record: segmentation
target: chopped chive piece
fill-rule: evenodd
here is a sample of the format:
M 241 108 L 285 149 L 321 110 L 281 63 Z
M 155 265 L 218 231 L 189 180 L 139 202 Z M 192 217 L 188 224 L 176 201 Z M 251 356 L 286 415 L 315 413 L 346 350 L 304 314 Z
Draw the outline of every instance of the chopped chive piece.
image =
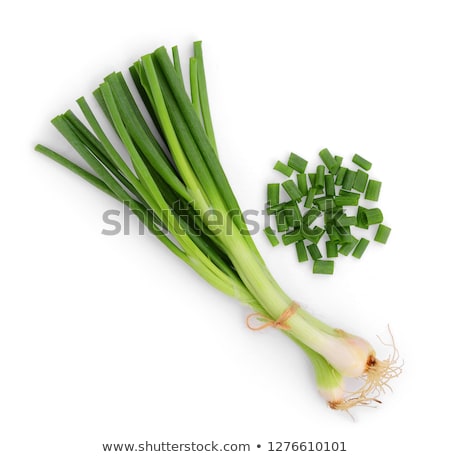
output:
M 326 241 L 326 254 L 327 258 L 333 258 L 338 257 L 338 246 L 336 242 L 332 240 L 328 240 L 330 241 Z
M 370 241 L 365 238 L 361 238 L 356 246 L 353 251 L 352 254 L 353 257 L 360 259 L 364 253 Z
M 311 244 L 307 246 L 308 251 L 312 259 L 315 260 L 322 258 L 322 255 L 318 246 L 316 245 L 318 244 Z
M 289 177 L 291 176 L 294 170 L 289 166 L 285 164 L 280 161 L 277 161 L 273 168 L 274 168 L 274 170 L 278 171 L 283 174 Z
M 348 216 L 344 214 L 341 215 L 341 216 L 336 219 L 336 225 L 340 227 L 347 227 L 356 225 L 357 221 L 357 217 L 355 216 Z
M 330 260 L 315 260 L 313 266 L 313 273 L 316 274 L 325 274 L 332 275 L 334 272 L 334 261 Z
M 326 174 L 324 178 L 325 182 L 325 192 L 326 196 L 333 196 L 335 195 L 335 191 L 334 176 L 330 174 Z
M 282 183 L 282 187 L 293 201 L 297 201 L 301 200 L 302 196 L 296 184 L 295 184 L 293 180 L 287 180 Z
M 294 153 L 291 153 L 288 160 L 288 166 L 293 169 L 297 171 L 299 173 L 304 173 L 306 169 L 308 163 L 306 160 Z
M 296 201 L 292 201 L 285 203 L 285 207 L 284 209 L 287 213 L 289 218 L 292 219 L 292 227 L 297 227 L 301 225 L 302 220 L 302 216 L 299 208 Z
M 356 176 L 356 172 L 348 169 L 345 174 L 342 184 L 342 189 L 344 189 L 350 191 L 353 187 Z
M 315 228 L 305 227 L 302 228 L 303 237 L 307 240 L 314 244 L 317 244 L 320 240 L 325 232 L 325 230 L 317 226 L 313 227 Z
M 391 228 L 382 224 L 380 224 L 375 235 L 374 240 L 380 243 L 386 244 L 387 241 L 391 232 Z
M 382 211 L 378 208 L 370 208 L 372 209 L 367 209 L 362 213 L 361 217 L 363 224 L 372 225 L 379 224 L 383 222 L 383 216 Z
M 302 219 L 302 224 L 304 227 L 308 227 L 322 214 L 320 210 L 316 208 L 310 208 L 304 215 Z
M 326 197 L 322 197 L 315 199 L 314 200 L 314 204 L 322 211 L 327 211 L 333 209 L 336 205 L 333 197 L 329 197 L 325 196 Z
M 354 179 L 353 189 L 358 191 L 359 192 L 363 193 L 365 191 L 367 183 L 369 176 L 367 173 L 359 169 L 356 172 L 355 181 Z
M 353 249 L 356 245 L 358 243 L 358 239 L 353 236 L 351 236 L 351 239 L 347 242 L 343 244 L 342 245 L 339 250 L 339 253 L 343 255 L 348 256 Z
M 308 254 L 303 240 L 300 240 L 296 242 L 296 250 L 297 254 L 298 262 L 304 262 L 308 260 Z
M 374 201 L 378 201 L 382 183 L 379 181 L 373 180 L 369 180 L 366 191 L 365 195 L 365 199 L 367 200 Z
M 316 178 L 316 173 L 309 173 L 308 176 L 310 183 L 310 187 L 317 187 L 315 186 Z
M 335 184 L 339 186 L 341 186 L 343 182 L 345 175 L 348 169 L 344 167 L 340 167 L 336 175 Z
M 319 155 L 321 159 L 327 168 L 330 172 L 331 173 L 335 172 L 339 166 L 336 161 L 332 154 L 331 154 L 327 148 L 323 149 L 319 152 Z
M 336 167 L 335 171 L 331 171 L 332 174 L 335 175 L 337 174 L 341 166 L 343 161 L 343 157 L 341 156 L 336 155 L 334 158 L 335 158 L 337 169 Z
M 358 206 L 357 213 L 357 222 L 356 226 L 359 228 L 366 229 L 368 229 L 367 219 L 363 218 L 363 215 L 367 209 L 367 208 L 360 206 Z
M 339 196 L 350 196 L 354 198 L 360 198 L 360 194 L 358 193 L 349 191 L 344 189 L 340 189 L 339 194 Z
M 297 174 L 297 185 L 299 190 L 302 195 L 306 195 L 308 191 L 307 179 L 307 175 L 303 173 L 301 174 Z
M 313 204 L 314 197 L 316 193 L 316 189 L 313 187 L 311 187 L 308 191 L 306 200 L 304 204 L 304 207 L 307 208 L 311 208 Z
M 359 155 L 355 153 L 352 159 L 353 163 L 354 163 L 363 169 L 367 171 L 371 169 L 372 163 L 365 159 Z
M 318 165 L 316 169 L 315 185 L 314 187 L 321 189 L 323 189 L 325 184 L 325 166 L 323 165 Z
M 267 199 L 268 205 L 269 207 L 273 207 L 279 204 L 280 203 L 279 198 L 280 184 L 278 183 L 269 183 L 267 186 Z
M 276 219 L 277 231 L 280 232 L 286 232 L 289 228 L 289 226 L 286 220 L 286 215 L 285 211 L 280 211 L 276 213 L 275 212 Z
M 267 227 L 263 230 L 266 235 L 272 246 L 277 246 L 279 243 L 279 241 L 276 235 L 271 227 Z
M 281 203 L 274 206 L 268 207 L 267 210 L 267 214 L 271 215 L 281 211 L 283 210 L 286 204 L 287 203 Z
M 335 200 L 336 207 L 337 206 L 357 206 L 359 201 L 359 196 L 355 196 L 350 195 L 346 196 L 336 196 L 334 200 Z
M 293 230 L 286 233 L 282 235 L 282 241 L 284 245 L 289 245 L 301 240 L 305 239 L 301 228 L 297 228 Z

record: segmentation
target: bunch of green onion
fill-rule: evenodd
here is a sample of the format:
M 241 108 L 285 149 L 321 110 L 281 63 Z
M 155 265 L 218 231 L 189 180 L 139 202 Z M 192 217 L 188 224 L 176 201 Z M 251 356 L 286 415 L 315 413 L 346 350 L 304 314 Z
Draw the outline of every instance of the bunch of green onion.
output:
M 45 146 L 37 145 L 36 150 L 56 161 L 101 190 L 128 206 L 145 225 L 170 251 L 187 264 L 215 288 L 253 308 L 263 326 L 272 326 L 281 330 L 303 350 L 312 362 L 319 391 L 333 409 L 347 409 L 352 406 L 376 401 L 389 379 L 398 374 L 396 349 L 388 360 L 379 361 L 371 345 L 364 339 L 328 325 L 315 318 L 286 295 L 268 270 L 249 233 L 242 213 L 219 160 L 209 108 L 201 43 L 196 41 L 189 66 L 190 88 L 186 90 L 177 49 L 172 48 L 172 60 L 165 48 L 161 47 L 137 61 L 130 68 L 132 79 L 154 125 L 147 123 L 121 73 L 111 73 L 94 92 L 95 98 L 114 131 L 108 137 L 85 98 L 78 99 L 77 103 L 85 119 L 84 123 L 70 110 L 54 118 L 52 123 L 84 160 L 91 170 L 83 168 Z M 347 377 L 364 379 L 359 389 L 352 393 L 345 393 L 344 381 Z M 209 217 L 211 209 L 221 214 L 224 222 L 221 226 Z M 126 161 L 116 147 L 117 139 L 128 156 Z

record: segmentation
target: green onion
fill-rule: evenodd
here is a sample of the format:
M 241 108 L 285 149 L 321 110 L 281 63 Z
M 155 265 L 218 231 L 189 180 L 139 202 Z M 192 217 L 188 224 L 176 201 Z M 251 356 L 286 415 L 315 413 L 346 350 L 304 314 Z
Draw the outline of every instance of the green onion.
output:
M 341 166 L 343 161 L 343 157 L 341 156 L 336 155 L 334 158 L 336 163 L 336 167 L 335 170 L 331 171 L 331 174 L 336 175 L 338 172 Z
M 344 189 L 350 191 L 353 187 L 355 180 L 356 176 L 356 172 L 352 170 L 347 169 L 342 184 L 342 189 Z
M 313 186 L 319 189 L 323 189 L 325 184 L 325 166 L 323 165 L 318 165 L 316 169 L 315 186 Z
M 336 207 L 336 204 L 334 198 L 325 196 L 314 199 L 314 204 L 322 211 L 327 211 L 332 209 Z
M 385 244 L 386 244 L 387 241 L 391 232 L 391 228 L 382 224 L 380 224 L 375 235 L 374 240 L 380 243 Z
M 337 207 L 338 206 L 357 206 L 359 201 L 359 195 L 354 196 L 352 195 L 348 195 L 344 196 L 336 196 L 334 200 Z
M 357 224 L 357 217 L 355 216 L 348 216 L 344 214 L 341 215 L 341 216 L 336 219 L 336 225 L 340 226 L 341 227 L 345 227 L 352 226 Z
M 357 213 L 357 222 L 356 226 L 359 228 L 366 229 L 368 229 L 367 219 L 364 215 L 364 218 L 363 215 L 367 209 L 367 208 L 360 206 L 358 206 Z
M 288 160 L 288 166 L 299 173 L 304 173 L 306 169 L 308 163 L 306 160 L 294 153 L 291 153 Z
M 293 201 L 297 201 L 301 200 L 302 196 L 302 195 L 297 186 L 294 182 L 293 180 L 287 180 L 282 183 L 282 186 L 286 192 Z
M 335 194 L 335 189 L 334 176 L 330 174 L 326 174 L 324 178 L 325 186 L 325 195 L 328 196 L 334 196 Z
M 348 169 L 344 167 L 340 167 L 336 174 L 335 183 L 337 186 L 341 186 L 344 180 L 344 178 Z
M 307 195 L 308 190 L 307 179 L 307 175 L 305 174 L 297 174 L 297 186 L 299 190 L 302 195 Z
M 357 154 L 355 154 L 352 159 L 353 162 L 360 167 L 367 171 L 370 170 L 371 166 L 372 166 L 371 162 L 368 161 L 359 155 Z
M 279 241 L 276 235 L 271 227 L 270 226 L 265 228 L 264 227 L 264 232 L 272 245 L 273 246 L 277 246 L 279 243 Z
M 313 187 L 311 187 L 308 191 L 305 203 L 304 202 L 304 207 L 307 208 L 311 208 L 313 204 L 315 195 L 316 195 L 316 189 Z
M 278 183 L 271 183 L 267 185 L 267 198 L 268 206 L 271 207 L 277 206 L 280 202 L 280 184 Z
M 308 254 L 303 240 L 300 240 L 296 242 L 296 250 L 298 262 L 303 262 L 308 261 Z
M 373 180 L 369 180 L 368 183 L 365 195 L 365 199 L 367 200 L 374 201 L 378 201 L 380 193 L 382 183 L 379 181 Z
M 332 275 L 334 272 L 334 261 L 330 260 L 315 260 L 313 266 L 313 273 L 316 274 L 325 274 Z
M 352 254 L 353 257 L 360 259 L 364 253 L 370 241 L 364 238 L 361 238 L 356 246 L 353 251 Z
M 316 173 L 309 173 L 308 176 L 310 183 L 310 187 L 314 188 L 316 187 L 315 182 L 316 184 Z
M 282 241 L 284 245 L 289 245 L 301 240 L 305 239 L 303 232 L 301 228 L 297 228 L 293 230 L 282 235 Z
M 274 168 L 274 170 L 278 171 L 283 174 L 289 177 L 291 176 L 294 170 L 289 166 L 285 164 L 280 161 L 277 161 L 273 168 Z
M 315 260 L 322 258 L 322 255 L 318 246 L 316 245 L 318 244 L 311 244 L 307 246 L 307 249 L 312 259 Z
M 383 215 L 380 209 L 378 208 L 370 208 L 372 209 L 367 209 L 361 214 L 362 223 L 366 225 L 372 225 L 379 224 L 384 221 L 383 220 Z
M 365 191 L 367 183 L 369 176 L 367 173 L 359 169 L 356 172 L 355 181 L 354 179 L 353 189 L 357 190 L 357 191 L 362 193 Z
M 326 243 L 326 256 L 329 258 L 333 258 L 338 257 L 338 244 L 334 241 L 332 240 L 328 240 Z
M 330 153 L 328 149 L 324 148 L 326 149 L 322 149 L 319 153 L 319 155 L 325 165 L 330 172 L 330 173 L 334 174 L 337 170 L 339 167 L 338 163 L 336 161 L 335 157 Z
M 79 119 L 70 111 L 55 117 L 51 122 L 82 159 L 89 171 L 42 145 L 37 145 L 36 150 L 59 163 L 108 195 L 128 206 L 153 234 L 179 259 L 215 288 L 251 307 L 266 327 L 278 328 L 303 350 L 313 365 L 319 390 L 333 409 L 347 409 L 352 405 L 369 403 L 372 397 L 369 388 L 359 389 L 354 396 L 344 394 L 344 377 L 365 378 L 376 395 L 387 382 L 378 373 L 386 373 L 386 362 L 379 362 L 371 345 L 363 339 L 336 329 L 318 320 L 286 294 L 269 271 L 251 236 L 243 214 L 219 159 L 210 112 L 201 42 L 196 42 L 189 68 L 190 90 L 185 87 L 177 47 L 172 49 L 173 61 L 163 46 L 134 63 L 129 69 L 137 92 L 131 91 L 122 73 L 110 73 L 94 92 L 94 99 L 104 114 L 102 126 L 84 98 L 77 100 L 86 121 Z M 313 242 L 307 249 L 315 261 L 322 256 L 316 244 L 325 231 L 319 227 L 305 228 L 299 226 L 282 236 L 283 242 L 295 242 L 300 261 L 306 257 L 302 237 Z M 294 203 L 279 204 L 274 185 L 268 193 L 269 211 L 275 215 L 278 231 L 286 232 L 297 223 Z M 292 167 L 278 161 L 274 168 L 289 177 L 294 172 Z M 270 226 L 264 230 L 271 243 L 278 239 Z M 290 163 L 303 170 L 307 166 L 291 155 Z M 308 190 L 307 203 L 312 207 L 316 189 Z M 347 240 L 350 234 L 343 229 L 338 236 Z M 217 217 L 209 218 L 212 209 Z M 319 265 L 316 269 L 327 270 Z M 134 93 L 142 99 L 136 100 Z
M 346 256 L 350 254 L 358 242 L 358 239 L 353 236 L 350 236 L 350 240 L 342 245 L 339 250 L 339 253 Z

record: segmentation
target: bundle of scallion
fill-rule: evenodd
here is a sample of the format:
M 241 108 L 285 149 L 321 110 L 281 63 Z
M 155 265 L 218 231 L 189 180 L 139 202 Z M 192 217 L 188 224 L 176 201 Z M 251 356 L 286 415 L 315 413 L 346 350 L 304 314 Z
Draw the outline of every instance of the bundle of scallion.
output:
M 346 410 L 355 405 L 377 402 L 389 379 L 400 374 L 395 347 L 388 360 L 378 361 L 371 345 L 363 339 L 327 325 L 315 318 L 285 294 L 268 270 L 249 233 L 242 213 L 219 160 L 210 116 L 201 43 L 196 41 L 190 63 L 190 94 L 185 89 L 177 48 L 173 48 L 173 60 L 164 47 L 144 56 L 130 68 L 131 76 L 155 126 L 148 126 L 121 72 L 110 74 L 93 94 L 113 129 L 114 141 L 110 140 L 85 99 L 81 97 L 77 102 L 87 122 L 88 127 L 71 110 L 54 118 L 52 123 L 90 167 L 90 172 L 43 145 L 37 145 L 35 149 L 66 167 L 106 193 L 127 205 L 154 235 L 171 251 L 217 289 L 252 307 L 254 311 L 248 322 L 249 328 L 258 329 L 270 326 L 281 330 L 302 348 L 313 364 L 319 391 L 331 408 Z M 361 386 L 355 393 L 345 393 L 343 379 L 347 378 L 361 378 Z M 118 139 L 130 160 L 126 162 L 114 144 Z M 212 209 L 217 217 L 211 217 Z

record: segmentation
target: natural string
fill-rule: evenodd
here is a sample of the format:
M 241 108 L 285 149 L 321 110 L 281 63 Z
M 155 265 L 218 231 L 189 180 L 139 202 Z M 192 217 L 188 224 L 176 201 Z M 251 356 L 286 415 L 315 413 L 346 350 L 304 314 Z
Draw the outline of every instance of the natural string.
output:
M 276 328 L 284 330 L 289 330 L 290 326 L 286 323 L 296 312 L 300 307 L 297 303 L 293 302 L 276 320 L 268 320 L 265 316 L 260 313 L 253 313 L 247 316 L 246 324 L 249 329 L 253 331 L 258 331 L 270 327 Z M 256 326 L 251 325 L 251 319 L 256 317 L 261 318 L 267 320 L 262 325 Z

